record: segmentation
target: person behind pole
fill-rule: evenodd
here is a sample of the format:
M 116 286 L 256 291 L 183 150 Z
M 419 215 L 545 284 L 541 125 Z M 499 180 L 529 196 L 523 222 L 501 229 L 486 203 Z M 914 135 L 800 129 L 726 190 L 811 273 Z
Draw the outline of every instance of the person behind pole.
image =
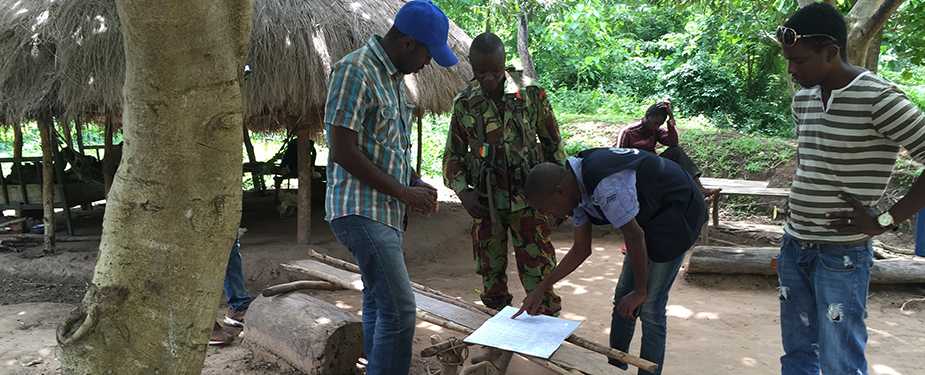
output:
M 403 255 L 402 246 L 407 208 L 426 213 L 436 209 L 437 190 L 422 181 L 411 166 L 411 108 L 408 104 L 408 91 L 404 84 L 404 75 L 416 73 L 430 63 L 431 58 L 445 68 L 458 62 L 447 44 L 449 21 L 442 11 L 429 1 L 408 1 L 395 15 L 394 24 L 385 36 L 374 36 L 362 47 L 346 56 L 333 67 L 325 110 L 324 124 L 328 143 L 331 147 L 327 170 L 326 215 L 336 239 L 352 253 L 360 269 L 363 281 L 363 346 L 369 375 L 396 375 L 409 373 L 416 317 L 415 302 Z
M 780 322 L 784 355 L 780 358 L 782 374 L 868 374 L 865 349 L 868 336 L 865 324 L 867 297 L 873 259 L 871 239 L 910 218 L 925 205 L 925 180 L 919 176 L 906 196 L 888 210 L 879 212 L 874 206 L 883 196 L 900 148 L 905 148 L 916 162 L 925 162 L 925 115 L 891 83 L 862 68 L 847 63 L 847 29 L 844 17 L 830 4 L 816 3 L 799 9 L 778 29 L 776 35 L 792 77 L 802 88 L 793 96 L 792 109 L 798 141 L 796 170 L 789 199 L 789 214 L 777 264 L 780 287 Z
M 544 90 L 518 71 L 505 70 L 505 50 L 501 39 L 492 33 L 484 33 L 474 38 L 468 55 L 475 75 L 473 82 L 456 97 L 444 158 L 444 183 L 456 192 L 466 210 L 473 218 L 471 233 L 477 273 L 482 276 L 483 284 L 481 299 L 486 306 L 497 310 L 511 304 L 512 298 L 507 286 L 508 231 L 513 244 L 519 277 L 525 291 L 530 292 L 556 265 L 555 250 L 549 239 L 550 228 L 544 215 L 539 214 L 525 203 L 523 193 L 526 176 L 530 168 L 543 161 L 561 163 L 564 158 L 557 123 Z M 561 298 L 549 289 L 543 297 L 543 314 L 556 315 L 561 308 Z
M 719 193 L 720 189 L 705 189 L 700 181 L 701 171 L 686 153 L 680 145 L 676 122 L 672 108 L 671 100 L 666 99 L 650 106 L 638 124 L 622 128 L 613 147 L 639 149 L 655 153 L 659 143 L 668 148 L 659 155 L 677 163 L 694 178 L 702 192 L 709 198 Z M 663 123 L 667 128 L 662 128 Z
M 692 177 L 674 162 L 649 152 L 636 149 L 600 148 L 584 151 L 568 159 L 566 166 L 546 162 L 535 167 L 527 177 L 526 197 L 530 205 L 542 213 L 558 218 L 572 216 L 575 229 L 572 247 L 559 264 L 525 299 L 515 318 L 524 312 L 534 315 L 541 311 L 542 293 L 578 268 L 591 255 L 592 225 L 608 225 L 621 230 L 627 249 L 627 254 L 614 295 L 610 337 L 610 347 L 626 352 L 633 337 L 637 318 L 642 321 L 642 341 L 640 357 L 660 365 L 655 374 L 660 374 L 664 361 L 667 331 L 666 310 L 669 291 L 683 261 L 685 252 L 696 242 L 706 218 L 704 197 Z M 615 361 L 610 362 L 625 370 L 628 365 Z M 650 374 L 640 369 L 639 374 Z

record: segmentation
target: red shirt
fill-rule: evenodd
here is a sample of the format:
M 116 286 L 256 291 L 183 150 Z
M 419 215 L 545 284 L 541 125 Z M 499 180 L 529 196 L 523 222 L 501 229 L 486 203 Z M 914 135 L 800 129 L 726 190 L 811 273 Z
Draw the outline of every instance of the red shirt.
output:
M 621 132 L 615 145 L 616 147 L 625 148 L 634 148 L 649 151 L 654 153 L 658 143 L 670 147 L 677 146 L 679 143 L 678 133 L 674 126 L 667 126 L 667 129 L 660 127 L 654 133 L 643 128 L 641 124 L 625 127 Z

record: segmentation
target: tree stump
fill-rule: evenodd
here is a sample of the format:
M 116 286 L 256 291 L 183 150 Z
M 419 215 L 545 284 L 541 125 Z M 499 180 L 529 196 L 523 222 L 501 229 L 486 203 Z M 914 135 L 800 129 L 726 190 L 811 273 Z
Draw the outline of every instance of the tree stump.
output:
M 250 306 L 246 317 L 247 321 L 244 332 L 244 343 L 252 348 L 269 352 L 283 360 L 294 368 L 307 374 L 315 375 L 332 374 L 353 374 L 357 361 L 362 354 L 362 327 L 358 317 L 342 310 L 331 304 L 305 294 L 297 293 L 290 293 L 267 298 L 259 297 Z

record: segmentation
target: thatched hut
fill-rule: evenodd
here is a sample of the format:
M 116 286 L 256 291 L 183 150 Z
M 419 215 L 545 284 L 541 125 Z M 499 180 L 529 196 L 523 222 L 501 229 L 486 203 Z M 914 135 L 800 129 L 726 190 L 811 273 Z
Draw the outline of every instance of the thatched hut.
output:
M 114 0 L 17 0 L 0 6 L 0 119 L 20 123 L 38 118 L 38 114 L 49 114 L 59 119 L 110 119 L 117 124 L 120 120 L 125 63 L 118 17 Z M 359 47 L 373 34 L 384 34 L 391 25 L 393 16 L 406 0 L 256 0 L 248 66 L 251 71 L 244 84 L 247 128 L 258 131 L 295 131 L 303 138 L 317 138 L 322 129 L 321 122 L 330 67 L 345 54 Z M 429 67 L 420 73 L 406 78 L 418 114 L 447 112 L 451 109 L 452 99 L 471 76 L 471 67 L 461 59 L 461 64 L 451 69 Z M 451 24 L 450 44 L 459 56 L 465 56 L 471 39 L 459 28 Z M 300 194 L 300 212 L 310 211 L 307 192 Z M 309 177 L 310 173 L 300 173 L 300 187 L 310 183 Z M 300 238 L 307 239 L 307 224 L 300 221 Z

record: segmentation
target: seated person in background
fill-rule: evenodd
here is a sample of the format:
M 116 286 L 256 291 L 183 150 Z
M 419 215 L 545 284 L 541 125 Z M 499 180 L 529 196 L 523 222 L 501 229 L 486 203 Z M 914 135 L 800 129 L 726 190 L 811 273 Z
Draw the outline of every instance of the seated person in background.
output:
M 710 198 L 719 193 L 720 189 L 705 189 L 700 181 L 702 173 L 699 169 L 679 145 L 679 138 L 670 100 L 666 99 L 664 101 L 654 104 L 648 108 L 645 115 L 638 124 L 626 127 L 621 130 L 614 147 L 639 149 L 655 153 L 658 143 L 668 147 L 660 156 L 676 162 L 693 177 L 698 186 L 706 197 Z M 667 121 L 667 129 L 663 129 L 662 125 Z

